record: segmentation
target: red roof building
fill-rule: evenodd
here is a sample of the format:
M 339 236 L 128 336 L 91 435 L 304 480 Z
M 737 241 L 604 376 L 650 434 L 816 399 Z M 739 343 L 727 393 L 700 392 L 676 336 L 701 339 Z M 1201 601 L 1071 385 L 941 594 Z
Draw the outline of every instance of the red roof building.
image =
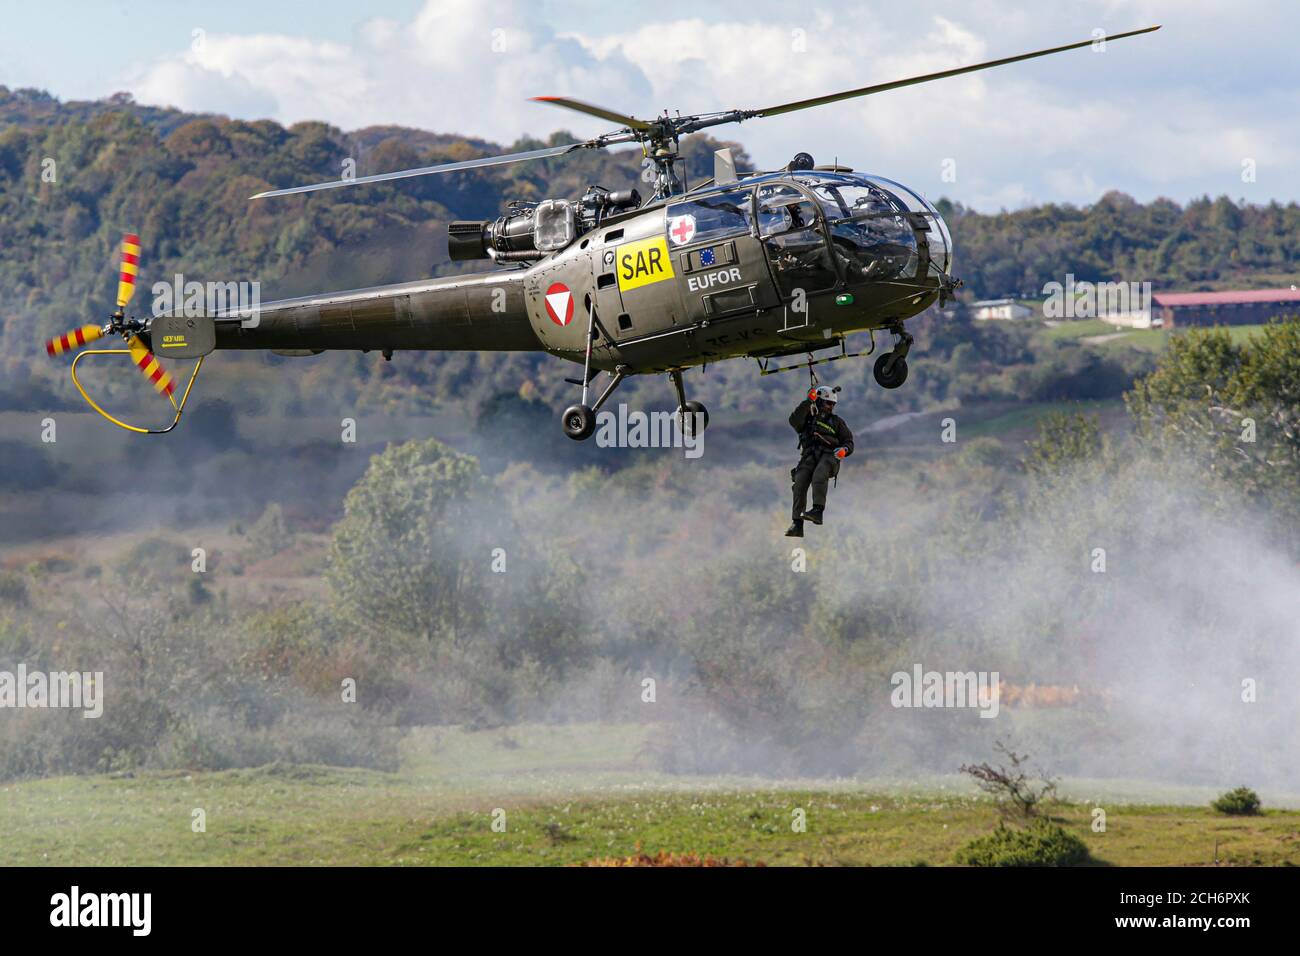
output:
M 1152 323 L 1167 327 L 1202 325 L 1228 325 L 1261 324 L 1279 316 L 1300 315 L 1300 289 L 1287 289 L 1160 293 L 1152 294 Z

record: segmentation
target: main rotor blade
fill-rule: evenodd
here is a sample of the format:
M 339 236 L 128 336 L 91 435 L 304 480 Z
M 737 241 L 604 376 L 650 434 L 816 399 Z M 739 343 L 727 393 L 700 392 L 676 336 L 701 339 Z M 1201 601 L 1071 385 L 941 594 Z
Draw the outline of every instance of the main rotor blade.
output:
M 341 187 L 367 184 L 439 173 L 502 165 L 556 156 L 594 145 L 584 142 L 516 153 L 485 157 L 469 160 L 375 175 L 262 192 L 249 197 L 255 199 L 311 192 Z
M 1097 42 L 1115 40 L 1160 30 L 1160 24 L 1145 28 L 995 60 L 847 91 L 755 110 L 744 110 L 745 117 L 763 117 L 772 116 L 908 86 L 959 75 L 1093 45 Z
M 650 124 L 645 121 L 607 109 L 570 98 L 560 97 L 540 96 L 542 97 L 531 97 L 531 101 L 551 104 L 617 123 L 634 130 L 650 130 Z

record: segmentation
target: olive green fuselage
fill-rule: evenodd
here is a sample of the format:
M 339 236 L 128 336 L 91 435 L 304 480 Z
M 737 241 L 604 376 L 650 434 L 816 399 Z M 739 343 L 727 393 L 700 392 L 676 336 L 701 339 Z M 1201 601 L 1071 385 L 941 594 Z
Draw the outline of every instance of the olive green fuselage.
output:
M 592 367 L 635 374 L 690 367 L 736 357 L 796 354 L 833 344 L 848 332 L 897 327 L 937 301 L 951 262 L 946 230 L 935 213 L 909 212 L 899 200 L 898 215 L 859 216 L 857 227 L 884 219 L 903 235 L 889 237 L 889 269 L 876 270 L 867 249 L 853 246 L 853 236 L 823 213 L 808 215 L 822 200 L 800 179 L 770 176 L 694 193 L 610 219 L 539 261 L 466 276 L 444 277 L 266 303 L 254 317 L 217 322 L 217 348 L 312 352 L 324 350 L 426 350 L 543 351 L 579 363 L 584 363 L 588 328 L 593 328 Z M 774 207 L 763 206 L 764 184 L 776 193 L 803 190 L 802 214 L 816 221 L 801 222 L 799 209 L 776 225 Z M 711 201 L 723 196 L 746 218 L 736 229 L 710 228 Z

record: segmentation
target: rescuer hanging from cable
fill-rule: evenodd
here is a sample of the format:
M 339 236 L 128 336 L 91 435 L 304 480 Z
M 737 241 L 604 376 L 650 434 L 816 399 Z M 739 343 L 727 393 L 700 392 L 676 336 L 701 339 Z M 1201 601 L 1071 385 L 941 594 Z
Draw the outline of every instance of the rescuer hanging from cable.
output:
M 852 433 L 844 421 L 834 411 L 840 388 L 821 385 L 810 389 L 806 398 L 796 408 L 788 420 L 799 435 L 800 460 L 791 473 L 793 492 L 792 523 L 785 536 L 802 537 L 805 519 L 821 526 L 823 520 L 829 481 L 838 476 L 840 461 L 852 454 L 854 446 Z M 812 492 L 812 508 L 805 510 L 809 487 Z

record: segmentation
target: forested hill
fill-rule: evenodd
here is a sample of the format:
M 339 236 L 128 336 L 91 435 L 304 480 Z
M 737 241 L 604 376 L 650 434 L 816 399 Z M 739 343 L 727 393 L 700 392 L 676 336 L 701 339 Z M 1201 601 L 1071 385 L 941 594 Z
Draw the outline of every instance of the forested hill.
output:
M 955 272 L 965 278 L 969 290 L 979 298 L 1006 295 L 1040 298 L 1046 282 L 1063 280 L 1067 271 L 1084 280 L 1153 281 L 1158 289 L 1199 290 L 1226 287 L 1268 287 L 1293 284 L 1300 255 L 1300 205 L 1272 202 L 1263 207 L 1225 197 L 1201 197 L 1183 205 L 1163 197 L 1145 205 L 1120 192 L 1108 192 L 1091 206 L 1048 205 L 992 215 L 978 214 L 941 200 L 938 204 L 952 228 L 957 252 Z
M 124 230 L 138 231 L 143 241 L 142 296 L 151 284 L 182 272 L 187 280 L 260 280 L 263 299 L 407 279 L 455 268 L 446 261 L 445 224 L 452 219 L 496 216 L 507 200 L 577 195 L 590 183 L 621 189 L 637 182 L 639 154 L 585 152 L 563 159 L 252 203 L 247 196 L 264 189 L 338 178 L 349 158 L 360 175 L 572 140 L 566 133 L 501 145 L 456 135 L 389 127 L 344 132 L 322 123 L 245 122 L 135 104 L 125 93 L 97 102 L 61 102 L 39 91 L 0 89 L 0 292 L 4 301 L 0 399 L 55 400 L 68 394 L 64 368 L 36 360 L 43 339 L 111 311 L 118 240 Z M 1261 207 L 1205 198 L 1183 206 L 1164 199 L 1145 205 L 1113 192 L 1086 208 L 1052 205 L 996 215 L 978 215 L 941 200 L 956 238 L 956 270 L 971 297 L 1033 292 L 1071 272 L 1079 279 L 1151 279 L 1167 289 L 1290 282 L 1300 244 L 1300 209 L 1294 204 Z M 435 392 L 446 384 L 445 365 L 529 371 L 537 358 L 470 358 L 428 355 L 373 373 L 392 395 L 413 387 Z M 711 176 L 714 140 L 699 135 L 683 143 L 691 182 Z M 880 170 L 906 182 L 906 170 Z

